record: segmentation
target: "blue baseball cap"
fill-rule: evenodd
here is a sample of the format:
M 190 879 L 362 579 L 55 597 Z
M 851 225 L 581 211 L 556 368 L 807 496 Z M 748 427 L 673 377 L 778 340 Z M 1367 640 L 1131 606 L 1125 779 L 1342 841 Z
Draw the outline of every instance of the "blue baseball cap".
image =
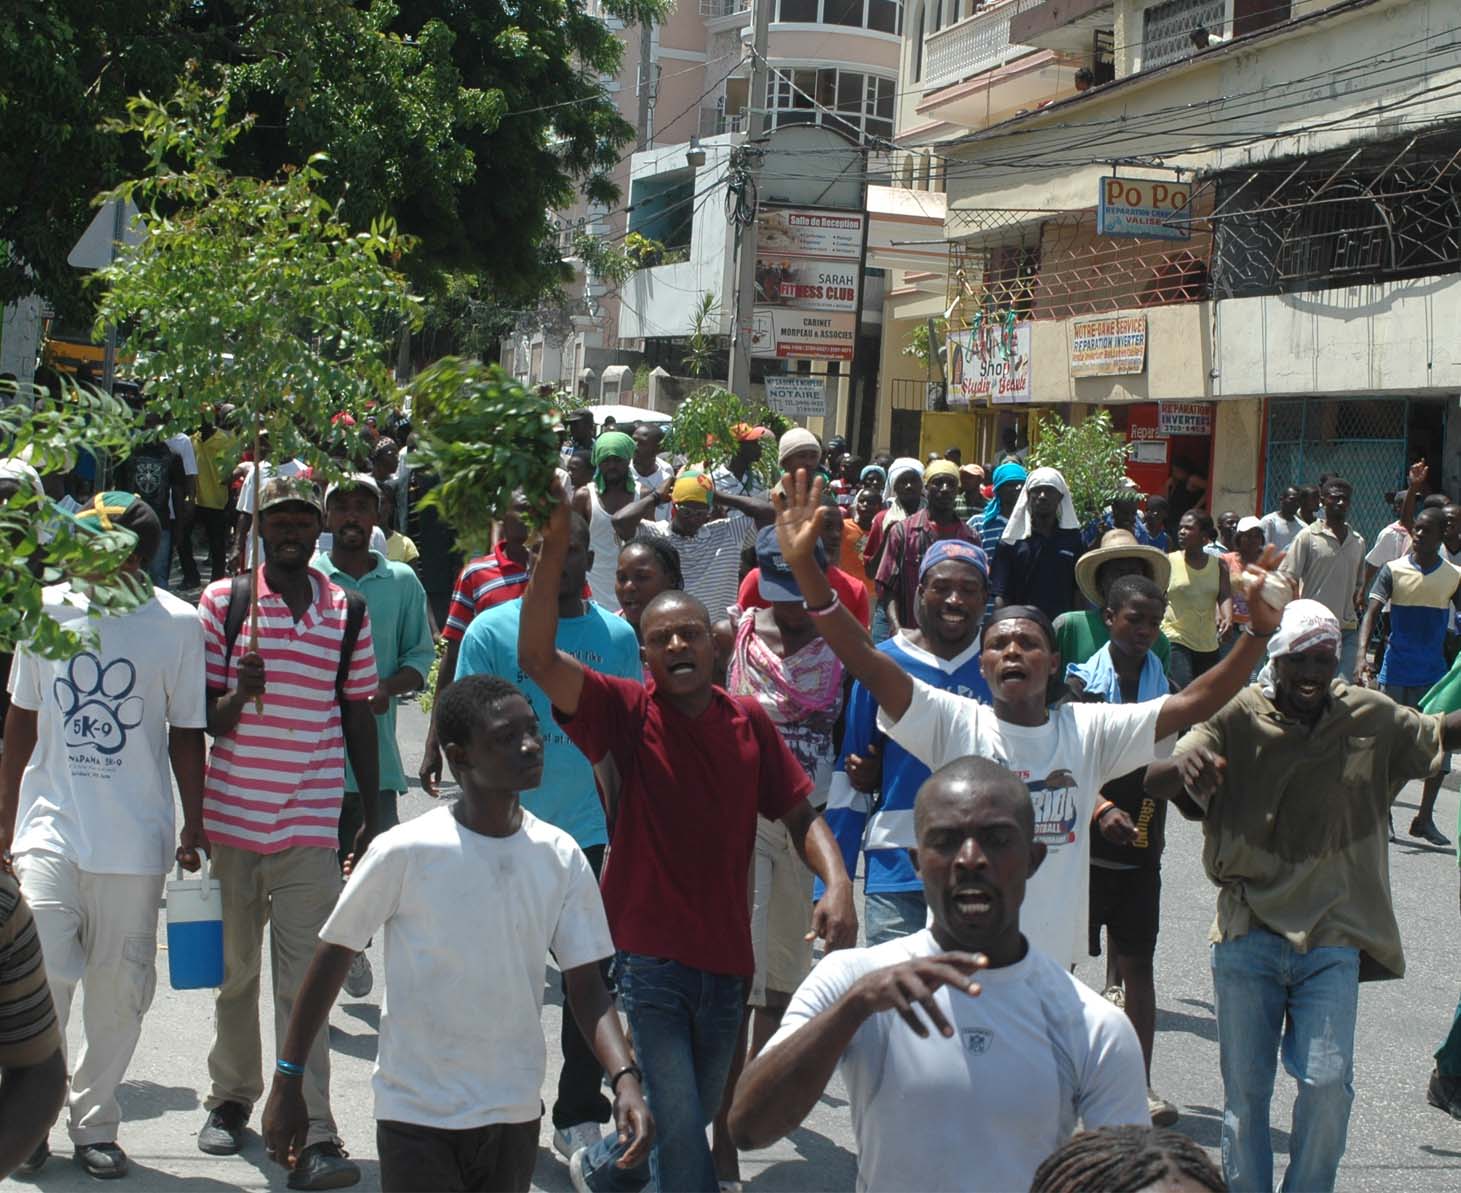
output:
M 758 533 L 755 546 L 759 578 L 758 592 L 762 599 L 772 603 L 800 602 L 804 599 L 795 578 L 782 553 L 774 527 L 767 526 Z M 824 571 L 827 566 L 827 556 L 824 548 L 820 542 L 816 546 L 816 562 Z

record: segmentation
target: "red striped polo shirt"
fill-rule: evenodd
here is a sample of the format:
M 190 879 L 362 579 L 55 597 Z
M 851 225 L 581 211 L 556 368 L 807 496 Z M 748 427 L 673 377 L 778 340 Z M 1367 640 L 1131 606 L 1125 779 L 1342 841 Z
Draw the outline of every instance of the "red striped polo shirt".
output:
M 249 701 L 234 730 L 214 739 L 205 778 L 204 821 L 210 840 L 255 853 L 271 853 L 299 845 L 335 849 L 344 788 L 344 736 L 336 682 L 347 614 L 346 593 L 314 568 L 309 569 L 315 599 L 297 623 L 283 598 L 270 589 L 261 569 L 256 574 L 259 596 L 258 647 L 267 674 L 262 713 Z M 232 687 L 234 666 L 250 645 L 247 621 L 237 637 L 231 659 L 224 660 L 225 627 L 231 580 L 210 583 L 198 603 L 205 641 L 207 686 L 211 691 Z M 343 695 L 350 700 L 368 700 L 379 687 L 368 615 L 362 623 L 350 663 Z
M 524 593 L 528 580 L 528 571 L 507 556 L 503 546 L 500 542 L 487 554 L 471 560 L 462 568 L 454 587 L 448 612 L 447 624 L 442 630 L 443 639 L 460 643 L 474 617 L 486 609 L 512 600 Z

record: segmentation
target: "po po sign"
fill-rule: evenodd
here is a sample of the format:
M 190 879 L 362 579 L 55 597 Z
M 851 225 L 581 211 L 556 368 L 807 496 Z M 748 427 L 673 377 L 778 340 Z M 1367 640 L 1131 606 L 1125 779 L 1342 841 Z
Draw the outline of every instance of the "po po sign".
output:
M 1097 233 L 1101 236 L 1186 241 L 1190 236 L 1189 205 L 1191 194 L 1189 186 L 1169 180 L 1159 180 L 1110 177 L 1101 179 L 1097 210 Z

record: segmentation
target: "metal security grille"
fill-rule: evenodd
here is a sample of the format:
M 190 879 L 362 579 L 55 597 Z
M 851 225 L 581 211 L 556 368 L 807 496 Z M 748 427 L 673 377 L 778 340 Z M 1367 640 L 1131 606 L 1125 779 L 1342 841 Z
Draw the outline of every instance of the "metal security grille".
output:
M 1461 129 L 1448 127 L 1398 140 L 1362 144 L 1352 150 L 1234 170 L 1215 176 L 1217 199 L 1212 215 L 1217 241 L 1212 256 L 1214 294 L 1220 298 L 1276 294 L 1454 273 L 1461 269 Z
M 1408 399 L 1299 399 L 1270 401 L 1263 510 L 1276 509 L 1281 492 L 1289 485 L 1315 484 L 1323 473 L 1338 473 L 1353 483 L 1354 491 L 1349 522 L 1372 544 L 1378 531 L 1394 519 L 1384 500 L 1384 493 L 1404 484 L 1407 462 Z

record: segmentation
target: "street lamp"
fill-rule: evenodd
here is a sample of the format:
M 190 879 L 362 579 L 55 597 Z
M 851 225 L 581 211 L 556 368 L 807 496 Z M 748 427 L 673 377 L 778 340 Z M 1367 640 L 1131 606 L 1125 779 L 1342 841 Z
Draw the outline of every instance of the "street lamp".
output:
M 698 135 L 692 134 L 689 147 L 686 153 L 686 160 L 688 165 L 694 169 L 705 165 L 707 158 L 706 152 L 700 144 Z

